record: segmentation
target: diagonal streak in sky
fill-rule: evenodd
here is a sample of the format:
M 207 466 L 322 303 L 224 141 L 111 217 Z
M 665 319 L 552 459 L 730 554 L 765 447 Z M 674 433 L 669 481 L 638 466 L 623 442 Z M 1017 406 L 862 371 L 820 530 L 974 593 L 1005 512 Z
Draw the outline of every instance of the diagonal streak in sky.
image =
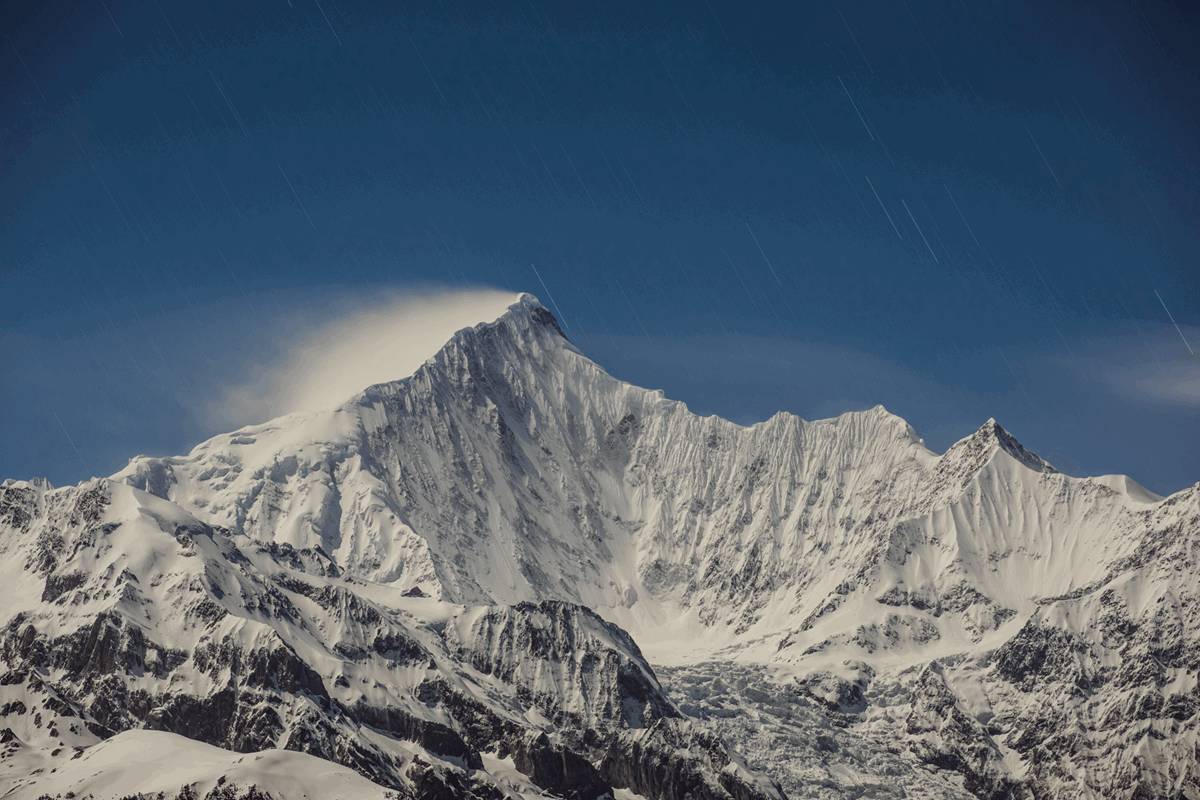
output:
M 903 237 L 899 229 L 882 200 L 869 176 L 864 176 L 876 199 L 897 236 L 903 242 Z
M 1041 148 L 1031 129 L 1026 124 L 1025 128 L 1030 139 L 1036 151 L 1057 185 L 1061 188 L 1062 186 L 1056 173 Z
M 927 249 L 930 253 L 936 263 L 940 264 L 940 261 L 931 246 L 923 231 L 915 219 L 915 217 L 908 206 L 905 200 L 901 197 L 901 202 L 903 206 L 921 237 Z
M 339 46 L 343 45 L 341 39 L 321 4 L 319 0 L 313 0 L 316 6 L 320 12 L 325 22 L 338 45 Z
M 542 286 L 546 293 L 548 298 L 553 306 L 559 320 L 561 320 L 564 326 L 568 328 L 570 327 L 555 300 L 547 285 L 537 269 L 536 265 L 530 264 L 539 282 Z
M 858 106 L 849 91 L 843 79 L 838 75 L 838 79 L 848 99 L 855 111 L 869 136 L 872 141 L 875 141 L 875 136 Z
M 745 225 L 749 233 L 770 271 L 776 282 L 782 287 L 782 283 L 774 268 L 772 263 L 762 247 L 756 235 L 747 221 Z
M 1155 288 L 1154 293 L 1183 342 L 1191 355 L 1196 356 L 1195 352 L 1186 338 L 1183 332 L 1159 293 Z
M 289 177 L 281 165 L 277 163 L 277 166 L 281 175 L 284 179 L 294 199 L 310 225 L 315 232 L 317 228 L 305 205 L 296 190 Z

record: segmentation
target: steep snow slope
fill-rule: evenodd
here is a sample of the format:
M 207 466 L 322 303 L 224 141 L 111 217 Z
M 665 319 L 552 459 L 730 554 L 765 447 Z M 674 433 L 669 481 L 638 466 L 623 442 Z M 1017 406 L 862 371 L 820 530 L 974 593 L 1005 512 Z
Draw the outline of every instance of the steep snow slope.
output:
M 299 800 L 386 800 L 394 795 L 347 768 L 307 755 L 278 749 L 242 754 L 198 742 L 175 734 L 143 730 L 131 730 L 116 735 L 83 752 L 80 758 L 66 762 L 55 772 L 32 775 L 4 797 L 14 800 L 33 800 L 41 796 L 73 793 L 74 797 L 122 797 L 138 793 L 163 793 L 172 798 L 189 788 L 202 798 L 219 787 L 227 788 L 233 798 L 252 787 L 267 794 Z
M 992 421 L 939 456 L 927 450 L 907 423 L 880 407 L 811 423 L 784 412 L 750 428 L 691 414 L 684 405 L 614 379 L 572 346 L 538 302 L 525 294 L 496 322 L 461 331 L 409 379 L 373 387 L 337 410 L 258 425 L 205 442 L 184 458 L 137 458 L 117 478 L 171 500 L 203 520 L 267 541 L 325 549 L 349 573 L 467 603 L 503 603 L 550 598 L 580 603 L 625 626 L 661 660 L 705 658 L 732 646 L 742 658 L 795 660 L 807 651 L 857 637 L 859 648 L 927 653 L 931 639 L 951 650 L 975 643 L 1007 621 L 1033 612 L 1036 598 L 1061 594 L 1098 577 L 1106 565 L 1136 547 L 1138 525 L 1158 499 L 1126 479 L 1075 479 L 1056 472 Z M 661 638 L 676 641 L 663 649 L 648 644 Z

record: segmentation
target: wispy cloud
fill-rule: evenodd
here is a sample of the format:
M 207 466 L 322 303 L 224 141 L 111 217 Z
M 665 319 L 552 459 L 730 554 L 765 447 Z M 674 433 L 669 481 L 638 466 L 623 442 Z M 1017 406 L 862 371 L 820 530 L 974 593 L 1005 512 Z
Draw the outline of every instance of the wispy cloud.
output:
M 336 315 L 299 330 L 293 325 L 282 326 L 273 336 L 270 358 L 243 364 L 238 374 L 207 403 L 204 411 L 211 424 L 244 425 L 287 413 L 332 408 L 368 386 L 410 375 L 459 329 L 497 318 L 516 298 L 515 294 L 484 288 L 469 290 L 432 290 L 392 291 L 366 299 L 338 299 Z
M 1122 393 L 1155 401 L 1200 408 L 1200 359 L 1188 357 L 1167 361 L 1132 364 L 1113 371 L 1108 377 L 1110 384 Z
M 1113 336 L 1083 342 L 1077 346 L 1076 357 L 1067 361 L 1060 360 L 1060 366 L 1066 366 L 1076 373 L 1089 377 L 1117 395 L 1136 404 L 1169 405 L 1200 408 L 1200 359 L 1185 346 L 1187 340 L 1200 337 L 1200 331 L 1192 326 L 1144 325 Z

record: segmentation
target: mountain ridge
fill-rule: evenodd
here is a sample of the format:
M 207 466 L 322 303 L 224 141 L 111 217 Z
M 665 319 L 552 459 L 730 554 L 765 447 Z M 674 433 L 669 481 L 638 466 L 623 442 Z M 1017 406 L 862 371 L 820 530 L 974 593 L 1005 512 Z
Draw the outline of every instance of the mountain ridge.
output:
M 693 414 L 684 404 L 613 378 L 570 343 L 550 311 L 523 294 L 499 319 L 459 331 L 411 376 L 369 387 L 333 410 L 290 415 L 210 438 L 182 457 L 137 457 L 115 475 L 57 489 L 24 480 L 0 483 L 0 542 L 8 617 L 0 643 L 13 701 L 43 709 L 60 733 L 74 717 L 92 725 L 75 740 L 81 749 L 118 730 L 158 726 L 236 750 L 288 747 L 337 761 L 385 787 L 423 797 L 421 785 L 460 796 L 527 791 L 525 781 L 561 797 L 625 787 L 664 800 L 688 793 L 768 800 L 782 788 L 800 796 L 897 796 L 895 789 L 948 797 L 1198 796 L 1200 778 L 1186 767 L 1199 730 L 1200 592 L 1186 577 L 1200 562 L 1200 484 L 1160 499 L 1123 476 L 1076 478 L 1059 473 L 991 419 L 940 454 L 931 452 L 908 423 L 880 406 L 814 422 L 783 412 L 750 426 Z M 44 725 L 12 729 L 22 763 L 52 763 Z
M 855 457 L 886 462 L 899 458 L 909 464 L 958 469 L 958 483 L 948 483 L 939 502 L 947 502 L 994 456 L 993 444 L 1029 468 L 1043 471 L 1050 468 L 991 420 L 940 455 L 927 451 L 909 424 L 880 406 L 861 412 L 851 412 L 826 420 L 808 421 L 784 411 L 752 426 L 741 426 L 718 417 L 693 417 L 685 404 L 613 379 L 567 341 L 551 314 L 531 295 L 522 295 L 499 320 L 458 331 L 445 346 L 410 377 L 370 387 L 334 411 L 314 415 L 323 426 L 302 445 L 324 451 L 322 458 L 336 460 L 341 454 L 329 452 L 345 447 L 345 457 L 360 456 L 370 448 L 362 443 L 366 428 L 389 398 L 398 399 L 402 415 L 419 395 L 437 412 L 455 402 L 458 395 L 475 396 L 487 418 L 483 423 L 496 426 L 499 437 L 522 426 L 530 437 L 540 436 L 539 423 L 562 427 L 563 419 L 522 419 L 530 396 L 538 407 L 565 407 L 572 413 L 603 415 L 605 419 L 593 422 L 587 445 L 614 452 L 622 438 L 637 434 L 628 427 L 643 424 L 646 415 L 682 418 L 681 427 L 698 428 L 706 441 L 714 441 L 723 435 L 744 439 L 777 438 L 812 450 L 822 446 L 834 461 Z M 246 443 L 284 425 L 276 420 L 210 440 L 193 451 L 193 455 L 214 443 Z M 489 374 L 485 358 L 509 364 L 536 361 L 538 367 L 513 385 L 513 374 Z M 567 382 L 554 386 L 555 397 L 540 395 L 539 383 L 554 369 L 580 378 L 586 390 Z M 139 464 L 135 462 L 115 476 L 164 495 L 170 490 L 157 486 L 153 475 L 139 476 Z M 567 392 L 604 394 L 598 408 L 589 408 L 566 396 Z M 542 456 L 527 447 L 516 455 L 518 469 Z M 146 459 L 152 470 L 179 464 L 178 458 Z M 579 445 L 572 440 L 550 459 L 551 467 Z M 214 521 L 243 525 L 246 520 L 236 517 Z M 616 517 L 631 510 L 618 505 L 609 511 Z M 276 469 L 275 463 L 255 465 L 259 471 Z M 290 441 L 276 450 L 297 449 Z M 870 455 L 854 452 L 860 446 L 871 450 Z M 334 513 L 331 507 L 314 513 Z M 971 461 L 957 465 L 960 456 Z M 473 480 L 489 478 L 480 472 Z M 355 429 L 348 437 L 347 425 Z

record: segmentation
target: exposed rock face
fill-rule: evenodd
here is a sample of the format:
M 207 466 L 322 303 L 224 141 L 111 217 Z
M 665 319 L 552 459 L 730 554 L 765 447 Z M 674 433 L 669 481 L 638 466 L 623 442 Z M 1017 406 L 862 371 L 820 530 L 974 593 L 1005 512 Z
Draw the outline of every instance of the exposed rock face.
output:
M 935 662 L 922 669 L 912 688 L 911 709 L 906 721 L 906 729 L 912 750 L 921 762 L 962 774 L 964 789 L 979 797 L 990 798 L 1005 798 L 1015 795 L 1016 785 L 1006 774 L 1002 754 L 981 723 L 962 709 L 955 694 L 947 683 L 941 665 Z
M 540 710 L 555 720 L 571 719 L 595 726 L 644 727 L 662 717 L 677 715 L 631 637 L 620 628 L 604 621 L 585 608 L 558 601 L 544 601 L 538 604 L 522 603 L 509 607 L 490 607 L 460 618 L 459 624 L 446 627 L 445 638 L 454 653 L 477 670 L 523 687 Z
M 536 784 L 560 796 L 577 800 L 584 800 L 600 797 L 610 792 L 610 788 L 590 761 L 566 747 L 553 743 L 545 733 L 523 736 L 513 747 L 512 755 L 515 766 Z
M 742 800 L 783 795 L 782 789 L 773 781 L 750 771 L 741 760 L 729 752 L 724 742 L 691 723 L 664 719 L 648 729 L 621 732 L 611 743 L 600 764 L 600 772 L 614 787 L 631 789 L 641 795 L 654 798 L 683 797 L 711 800 L 730 797 Z M 686 754 L 703 753 L 703 758 L 689 758 Z
M 334 411 L 285 417 L 204 442 L 184 457 L 136 458 L 117 476 L 59 489 L 31 481 L 0 484 L 0 700 L 0 781 L 33 788 L 26 775 L 138 729 L 165 730 L 240 753 L 275 747 L 320 756 L 407 797 L 500 797 L 533 789 L 574 798 L 625 788 L 650 798 L 811 796 L 1200 797 L 1200 695 L 1200 485 L 1163 500 L 1124 478 L 1077 479 L 1058 472 L 991 420 L 940 455 L 928 451 L 907 423 L 880 408 L 811 423 L 783 413 L 750 428 L 692 414 L 681 404 L 611 378 L 574 348 L 538 301 L 525 295 L 498 321 L 462 331 L 410 378 L 370 388 Z

